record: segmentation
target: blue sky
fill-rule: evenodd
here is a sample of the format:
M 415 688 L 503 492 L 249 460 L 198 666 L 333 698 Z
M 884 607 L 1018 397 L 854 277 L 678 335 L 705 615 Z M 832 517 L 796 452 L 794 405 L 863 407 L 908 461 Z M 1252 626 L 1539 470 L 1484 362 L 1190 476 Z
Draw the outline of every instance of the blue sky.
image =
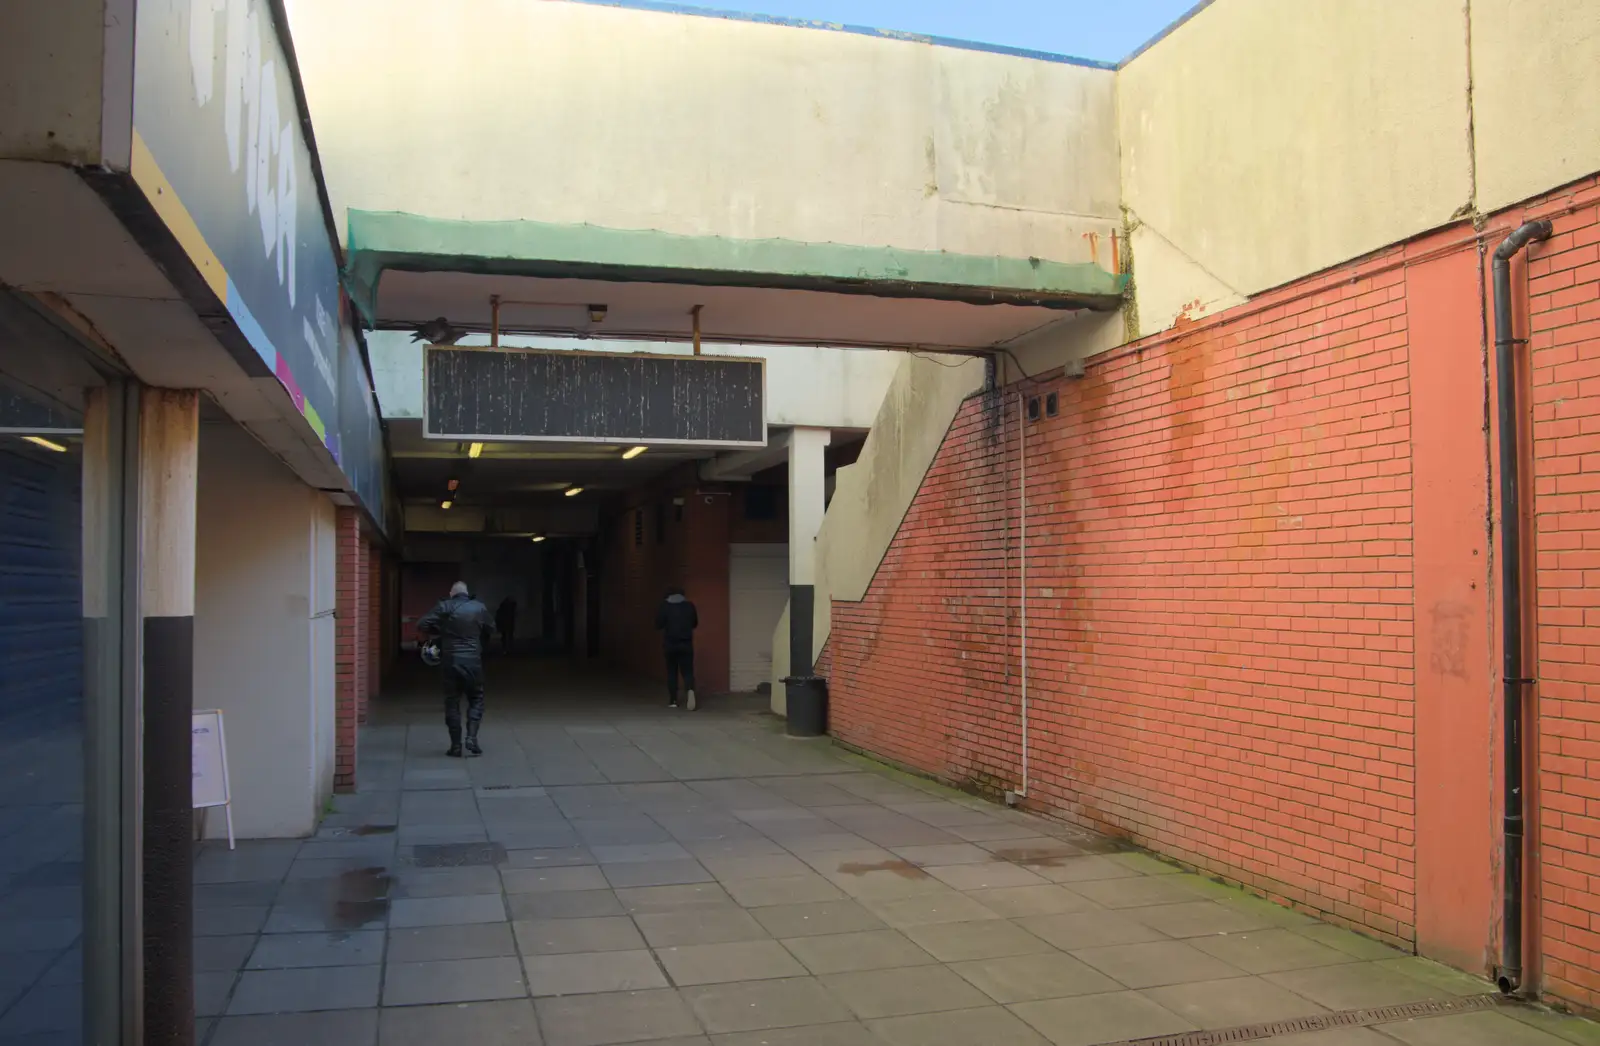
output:
M 1114 62 L 1122 59 L 1194 6 L 1196 0 L 674 0 L 685 5 L 791 18 L 822 20 L 883 29 L 891 29 L 1050 52 Z

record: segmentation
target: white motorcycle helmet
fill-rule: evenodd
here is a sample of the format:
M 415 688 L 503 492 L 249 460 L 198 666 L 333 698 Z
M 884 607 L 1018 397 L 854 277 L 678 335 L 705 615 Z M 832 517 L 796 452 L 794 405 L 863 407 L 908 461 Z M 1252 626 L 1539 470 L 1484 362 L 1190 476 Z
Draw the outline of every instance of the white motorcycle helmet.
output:
M 421 659 L 426 666 L 437 667 L 441 662 L 441 650 L 439 641 L 435 639 L 429 639 L 422 644 L 419 649 Z

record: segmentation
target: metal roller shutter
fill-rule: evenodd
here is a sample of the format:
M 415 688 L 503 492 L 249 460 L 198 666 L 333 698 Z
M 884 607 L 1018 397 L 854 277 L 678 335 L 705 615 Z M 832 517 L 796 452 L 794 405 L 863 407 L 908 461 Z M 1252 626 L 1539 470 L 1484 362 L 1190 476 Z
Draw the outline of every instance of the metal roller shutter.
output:
M 36 736 L 58 726 L 76 730 L 80 724 L 82 697 L 80 456 L 32 448 L 13 437 L 0 437 L 0 730 Z

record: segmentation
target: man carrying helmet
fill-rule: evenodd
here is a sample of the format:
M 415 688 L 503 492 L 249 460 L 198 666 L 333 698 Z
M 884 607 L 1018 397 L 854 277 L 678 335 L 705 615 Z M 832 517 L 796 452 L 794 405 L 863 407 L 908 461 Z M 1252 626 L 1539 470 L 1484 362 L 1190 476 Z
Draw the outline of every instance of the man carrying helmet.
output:
M 490 633 L 490 615 L 485 605 L 471 597 L 465 582 L 455 582 L 448 597 L 418 621 L 417 629 L 425 635 L 438 638 L 441 664 L 445 678 L 445 719 L 450 738 L 449 757 L 461 757 L 463 753 L 459 700 L 466 699 L 467 705 L 466 752 L 474 757 L 482 754 L 478 736 L 484 710 L 484 676 L 482 655 Z

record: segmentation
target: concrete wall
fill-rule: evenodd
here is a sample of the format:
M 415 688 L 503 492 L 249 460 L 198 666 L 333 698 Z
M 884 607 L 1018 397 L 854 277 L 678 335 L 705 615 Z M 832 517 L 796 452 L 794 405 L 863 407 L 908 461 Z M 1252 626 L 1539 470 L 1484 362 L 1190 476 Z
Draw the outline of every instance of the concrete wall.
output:
M 1578 0 L 1300 0 L 1291 19 L 1274 0 L 1217 0 L 1119 71 L 1117 84 L 1123 194 L 1131 235 L 1139 332 L 1152 334 L 1175 321 L 1228 307 L 1254 294 L 1424 232 L 1463 215 L 1485 213 L 1600 170 L 1600 94 L 1592 88 L 1600 59 L 1600 5 Z
M 861 600 L 964 399 L 983 387 L 985 363 L 976 359 L 954 368 L 944 361 L 906 355 L 902 359 L 856 463 L 837 469 L 834 492 L 816 539 L 814 646 L 820 652 L 831 634 L 831 602 Z M 782 715 L 785 709 L 784 688 L 780 680 L 789 673 L 789 613 L 787 608 L 774 631 L 772 709 Z
M 132 5 L 96 0 L 0 0 L 0 157 L 66 163 L 98 163 L 101 157 L 101 119 L 108 8 L 126 8 L 130 16 Z M 121 101 L 131 119 L 131 81 L 127 94 Z
M 767 359 L 767 422 L 774 427 L 796 425 L 837 429 L 863 429 L 870 426 L 899 365 L 901 353 L 885 350 L 731 344 L 704 344 L 703 354 Z M 367 335 L 380 411 L 385 419 L 422 418 L 423 349 L 406 332 L 376 331 Z M 684 354 L 693 350 L 683 343 L 621 341 L 578 341 L 560 338 L 504 337 L 503 345 L 553 349 L 642 353 Z M 487 336 L 472 335 L 462 339 L 461 345 L 487 345 Z
M 576 3 L 494 0 L 449 5 L 427 0 L 292 0 L 291 23 L 336 216 L 353 207 L 461 219 L 525 219 L 744 238 L 776 238 L 1070 261 L 1091 260 L 1091 230 L 1103 251 L 1119 214 L 1112 71 L 876 37 Z
M 333 507 L 323 495 L 310 489 L 238 426 L 224 422 L 204 424 L 201 433 L 196 562 L 195 707 L 221 709 L 225 715 L 236 832 L 243 838 L 294 837 L 312 833 L 333 783 Z M 214 836 L 224 831 L 220 813 L 208 817 L 208 832 Z
M 1584 0 L 1471 0 L 1471 21 L 1474 128 L 1478 206 L 1485 211 L 1499 208 L 1600 170 L 1600 94 L 1595 83 L 1600 66 L 1600 5 Z

